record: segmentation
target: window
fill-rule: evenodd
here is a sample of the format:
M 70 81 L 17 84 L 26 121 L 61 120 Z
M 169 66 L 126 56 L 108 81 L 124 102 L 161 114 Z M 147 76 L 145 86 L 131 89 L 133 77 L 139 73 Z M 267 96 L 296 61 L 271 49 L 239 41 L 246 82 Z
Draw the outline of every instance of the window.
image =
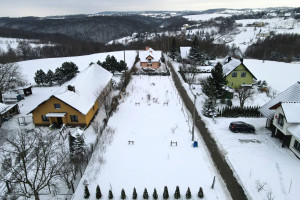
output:
M 71 119 L 71 122 L 78 122 L 78 116 L 76 115 L 70 115 Z
M 57 109 L 61 109 L 61 108 L 60 104 L 54 104 L 54 108 Z
M 284 116 L 281 114 L 280 113 L 277 121 L 277 124 L 281 126 L 282 128 L 284 124 Z
M 235 72 L 233 72 L 232 75 L 232 77 L 237 77 L 237 73 Z
M 241 77 L 246 77 L 246 72 L 242 72 L 241 75 Z
M 300 151 L 300 144 L 296 139 L 294 143 L 294 147 L 299 153 Z
M 44 115 L 40 116 L 42 117 L 42 121 L 45 122 L 49 122 L 49 118 Z
M 151 63 L 151 59 L 148 59 L 148 63 Z

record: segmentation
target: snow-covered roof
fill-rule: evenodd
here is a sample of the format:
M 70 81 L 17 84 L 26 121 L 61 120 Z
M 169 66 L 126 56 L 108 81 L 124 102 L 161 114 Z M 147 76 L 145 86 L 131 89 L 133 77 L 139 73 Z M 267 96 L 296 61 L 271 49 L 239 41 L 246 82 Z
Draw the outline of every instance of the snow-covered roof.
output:
M 226 61 L 228 61 L 228 57 L 227 56 L 223 62 L 224 63 L 223 68 L 223 73 L 227 76 L 231 72 L 237 67 L 241 64 L 241 61 L 234 58 L 230 58 L 232 59 L 228 62 Z
M 300 124 L 296 124 L 298 125 L 293 125 L 287 128 L 288 131 L 299 140 L 300 140 Z
M 270 110 L 271 107 L 281 102 L 300 102 L 300 83 L 298 80 L 298 82 L 291 86 L 287 89 L 261 107 L 259 110 L 261 114 L 269 119 L 272 119 L 274 115 L 275 110 Z
M 7 104 L 0 103 L 0 114 L 2 115 L 3 114 L 12 108 L 18 104 L 11 104 L 7 105 Z
M 285 117 L 288 123 L 300 123 L 300 102 L 285 102 L 281 104 L 281 106 L 283 110 Z
M 10 91 L 3 93 L 2 97 L 3 95 L 3 98 L 17 98 L 17 97 L 19 94 L 13 91 Z
M 92 64 L 84 70 L 71 80 L 62 85 L 59 90 L 55 92 L 52 96 L 56 97 L 58 99 L 62 100 L 62 101 L 76 109 L 83 114 L 86 115 L 95 103 L 96 100 L 102 91 L 107 85 L 112 78 L 112 74 L 97 64 Z M 75 91 L 68 90 L 68 86 L 74 87 Z
M 147 50 L 139 51 L 139 57 L 141 62 L 148 62 L 147 57 L 151 56 L 153 58 L 152 61 L 153 62 L 159 62 L 161 57 L 161 51 L 156 51 L 151 48 L 150 48 Z
M 180 47 L 180 52 L 182 60 L 183 59 L 187 59 L 189 54 L 189 50 L 190 52 L 191 47 Z

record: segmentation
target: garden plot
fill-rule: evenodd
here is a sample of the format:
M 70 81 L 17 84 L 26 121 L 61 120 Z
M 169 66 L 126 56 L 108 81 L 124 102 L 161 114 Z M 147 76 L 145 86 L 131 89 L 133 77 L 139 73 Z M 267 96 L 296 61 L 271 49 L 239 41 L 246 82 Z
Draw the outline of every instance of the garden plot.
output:
M 182 110 L 182 103 L 171 81 L 171 77 L 151 76 L 135 76 L 127 88 L 126 96 L 122 96 L 118 111 L 110 118 L 107 130 L 102 136 L 101 140 L 96 148 L 88 166 L 75 193 L 74 198 L 79 200 L 83 199 L 84 187 L 83 183 L 86 179 L 91 195 L 89 199 L 95 199 L 96 186 L 99 185 L 105 198 L 107 198 L 108 192 L 111 189 L 114 195 L 115 199 L 119 199 L 122 188 L 124 188 L 128 198 L 131 198 L 132 193 L 134 186 L 137 190 L 138 196 L 141 199 L 145 187 L 151 196 L 155 187 L 161 200 L 164 186 L 168 186 L 169 191 L 171 198 L 173 198 L 176 185 L 180 186 L 181 194 L 184 196 L 188 186 L 195 198 L 200 186 L 204 191 L 205 199 L 230 199 L 227 192 L 214 167 L 202 140 L 198 138 L 198 133 L 195 131 L 195 137 L 199 142 L 199 148 L 193 148 L 191 138 L 191 121 L 188 117 L 184 107 Z M 216 183 L 214 189 L 210 189 L 214 176 L 216 176 Z M 170 141 L 177 142 L 177 145 L 170 146 Z M 131 140 L 135 144 L 128 144 Z

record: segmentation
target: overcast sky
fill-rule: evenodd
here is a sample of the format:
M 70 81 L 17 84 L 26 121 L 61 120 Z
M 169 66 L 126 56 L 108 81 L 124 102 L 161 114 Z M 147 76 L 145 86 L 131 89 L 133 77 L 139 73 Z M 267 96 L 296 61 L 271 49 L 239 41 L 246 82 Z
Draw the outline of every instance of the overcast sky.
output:
M 141 11 L 156 10 L 154 11 L 163 10 L 203 10 L 215 8 L 254 8 L 277 7 L 300 7 L 300 0 L 153 0 L 149 1 L 137 0 L 0 0 L 0 17 L 9 17 L 32 16 L 49 16 L 58 15 L 81 14 L 91 14 L 103 11 Z

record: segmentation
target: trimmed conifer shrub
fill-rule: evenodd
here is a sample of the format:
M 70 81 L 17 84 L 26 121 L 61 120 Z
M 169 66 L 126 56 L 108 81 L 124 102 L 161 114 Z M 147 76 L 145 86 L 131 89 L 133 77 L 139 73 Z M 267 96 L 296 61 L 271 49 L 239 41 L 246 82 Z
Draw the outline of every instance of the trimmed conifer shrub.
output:
M 111 190 L 109 190 L 108 198 L 111 199 L 113 199 L 113 194 Z
M 175 199 L 179 199 L 181 197 L 180 193 L 179 186 L 176 186 L 176 191 L 175 189 L 174 197 Z
M 153 196 L 153 200 L 154 198 L 155 200 L 159 198 L 158 197 L 156 189 L 154 188 Z
M 99 185 L 97 185 L 96 190 L 96 199 L 100 199 L 102 196 L 102 195 Z
M 146 187 L 144 190 L 143 197 L 144 199 L 148 199 L 149 197 Z
M 133 191 L 132 199 L 137 199 L 137 195 L 136 188 L 134 188 Z
M 203 190 L 202 187 L 199 188 L 198 197 L 202 199 L 204 196 Z
M 189 186 L 186 193 L 186 198 L 189 199 L 191 199 L 192 196 L 191 193 Z
M 124 189 L 122 189 L 121 194 L 121 199 L 126 199 L 126 195 Z
M 169 199 L 169 195 L 167 186 L 165 186 L 164 189 L 163 195 L 163 199 Z
M 89 198 L 90 194 L 89 190 L 87 186 L 85 186 L 84 193 L 84 197 L 85 199 Z

